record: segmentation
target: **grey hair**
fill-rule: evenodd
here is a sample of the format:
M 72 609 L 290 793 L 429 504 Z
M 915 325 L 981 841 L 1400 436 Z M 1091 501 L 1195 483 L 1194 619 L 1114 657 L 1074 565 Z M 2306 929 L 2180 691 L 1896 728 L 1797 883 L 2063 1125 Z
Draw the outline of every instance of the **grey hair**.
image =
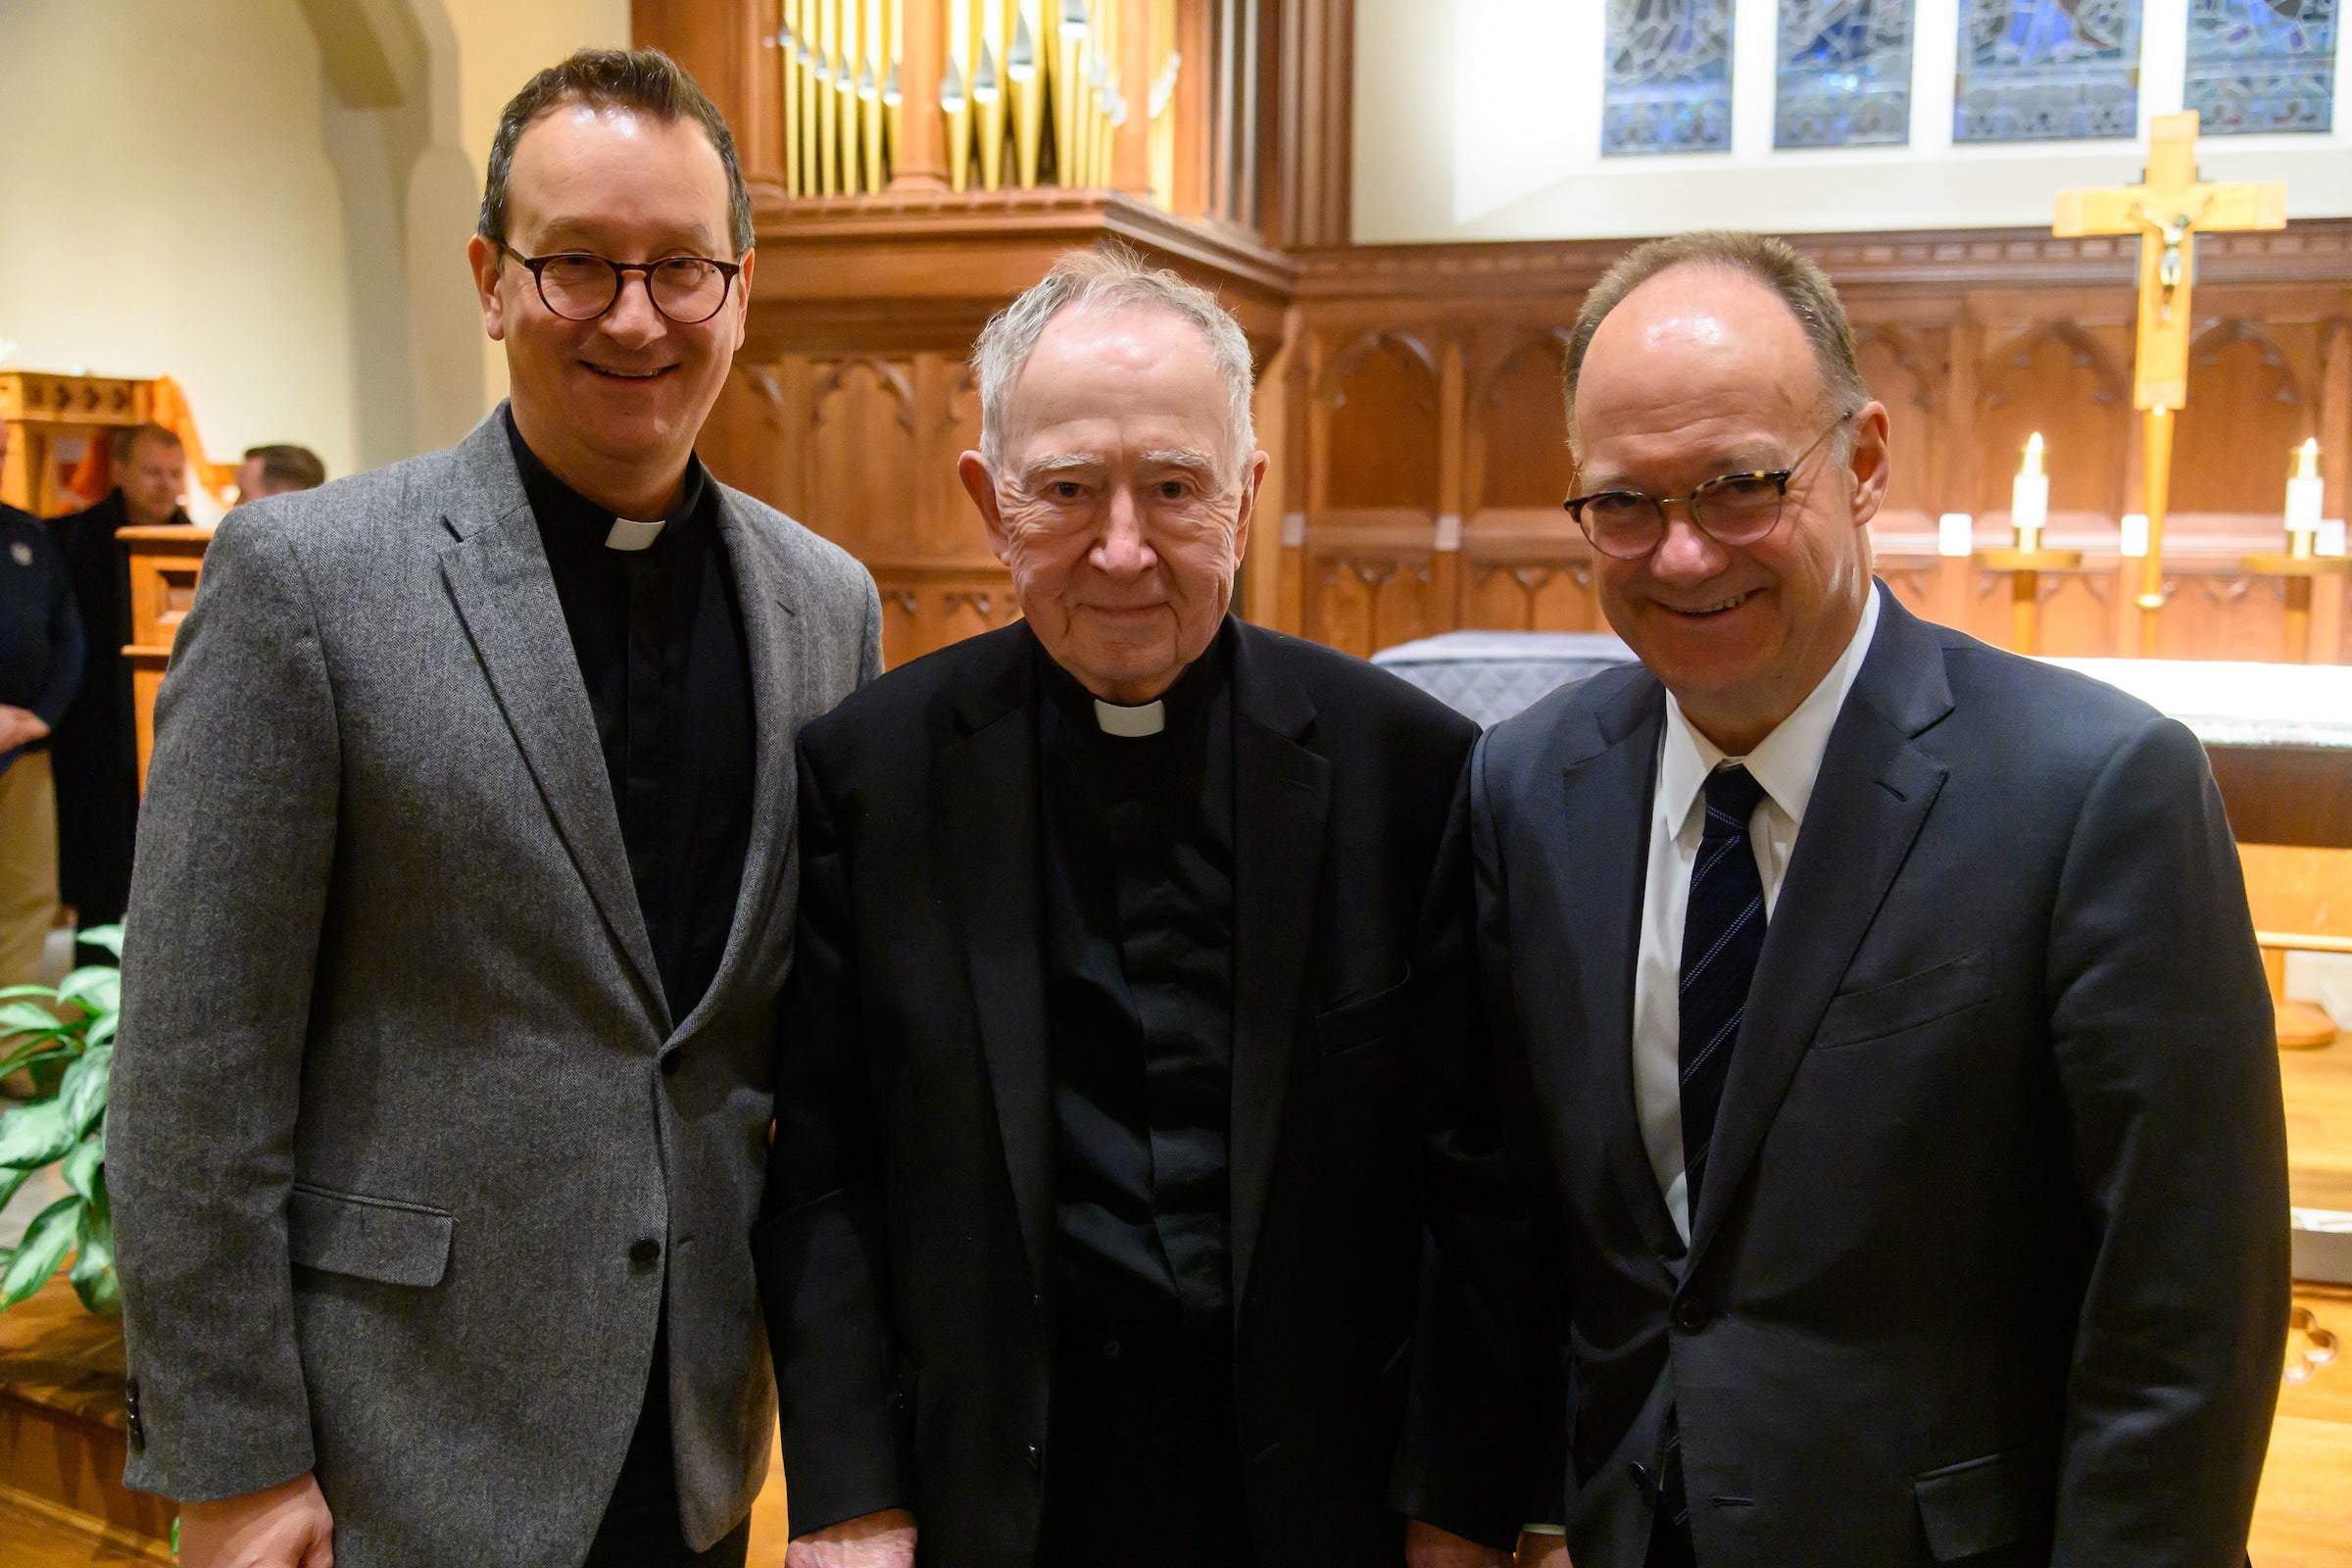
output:
M 1065 311 L 1112 311 L 1135 308 L 1156 309 L 1175 315 L 1200 330 L 1227 390 L 1227 424 L 1231 448 L 1221 479 L 1227 482 L 1255 446 L 1251 400 L 1253 376 L 1250 347 L 1242 328 L 1212 294 L 1168 270 L 1152 268 L 1133 250 L 1112 240 L 1095 249 L 1066 254 L 1046 276 L 990 319 L 975 344 L 969 361 L 978 384 L 982 415 L 981 453 L 993 469 L 1003 468 L 1004 437 L 1012 389 L 1050 322 Z
M 1565 392 L 1571 453 L 1582 460 L 1575 418 L 1575 400 L 1586 354 L 1602 319 L 1643 283 L 1677 267 L 1709 266 L 1747 275 L 1770 289 L 1797 320 L 1814 354 L 1822 384 L 1826 416 L 1838 416 L 1861 410 L 1872 398 L 1859 369 L 1851 325 L 1834 284 L 1818 265 L 1777 237 L 1742 231 L 1704 230 L 1651 240 L 1633 249 L 1611 266 L 1586 296 L 1570 334 L 1565 363 Z M 1832 442 L 1834 461 L 1843 462 L 1854 451 L 1854 425 L 1840 424 Z

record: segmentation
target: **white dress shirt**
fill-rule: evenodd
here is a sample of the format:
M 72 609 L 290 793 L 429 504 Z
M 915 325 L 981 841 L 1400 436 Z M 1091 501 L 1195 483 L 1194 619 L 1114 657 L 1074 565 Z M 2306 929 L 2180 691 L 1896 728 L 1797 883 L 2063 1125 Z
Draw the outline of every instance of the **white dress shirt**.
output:
M 1831 734 L 1867 652 L 1880 615 L 1875 583 L 1849 645 L 1801 705 L 1744 758 L 1729 759 L 1691 724 L 1669 692 L 1653 804 L 1635 986 L 1632 1054 L 1636 1104 L 1645 1151 L 1677 1228 L 1687 1245 L 1690 1232 L 1682 1125 L 1679 1052 L 1679 999 L 1682 948 L 1690 878 L 1704 824 L 1702 791 L 1709 773 L 1726 760 L 1742 763 L 1765 791 L 1748 828 L 1770 920 Z

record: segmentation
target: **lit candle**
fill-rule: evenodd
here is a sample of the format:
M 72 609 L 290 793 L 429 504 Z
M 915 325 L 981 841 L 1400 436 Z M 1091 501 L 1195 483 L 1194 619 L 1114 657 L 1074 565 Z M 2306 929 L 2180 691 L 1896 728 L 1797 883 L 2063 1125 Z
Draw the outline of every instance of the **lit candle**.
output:
M 2047 518 L 2049 480 L 2043 469 L 2043 442 L 2039 432 L 2034 432 L 2025 447 L 2022 464 L 2013 485 L 2012 517 L 2016 535 L 2015 545 L 2020 552 L 2039 551 L 2041 533 Z
M 2291 556 L 2308 559 L 2313 553 L 2315 538 L 2322 519 L 2324 482 L 2320 475 L 2318 443 L 2315 438 L 2306 440 L 2298 451 L 2293 471 L 2288 481 L 2285 508 L 2285 523 L 2289 536 Z

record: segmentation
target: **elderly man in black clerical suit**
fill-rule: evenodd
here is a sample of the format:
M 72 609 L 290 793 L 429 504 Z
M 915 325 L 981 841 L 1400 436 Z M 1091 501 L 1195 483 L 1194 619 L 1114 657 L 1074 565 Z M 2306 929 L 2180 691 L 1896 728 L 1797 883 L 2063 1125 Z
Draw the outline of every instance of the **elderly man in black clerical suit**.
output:
M 1700 233 L 1636 249 L 1593 288 L 1571 336 L 1566 376 L 1581 493 L 1567 504 L 1592 543 L 1601 606 L 1643 663 L 1553 694 L 1480 742 L 1466 793 L 1478 886 L 1479 954 L 1510 1143 L 1552 1224 L 1552 1356 L 1568 1377 L 1550 1405 L 1567 1449 L 1544 1496 L 1577 1567 L 1993 1564 L 2240 1565 L 2278 1387 L 2289 1295 L 2283 1126 L 2270 1004 L 2230 831 L 2202 751 L 2188 731 L 2111 688 L 1917 620 L 1872 578 L 1868 523 L 1887 488 L 1888 415 L 1861 383 L 1843 309 L 1821 270 L 1775 239 Z
M 1248 344 L 1210 296 L 1115 252 L 1070 258 L 994 321 L 977 346 L 984 446 L 960 465 L 1026 618 L 888 674 L 802 737 L 803 897 L 795 982 L 777 1055 L 777 1131 L 758 1257 L 779 1383 L 797 1565 L 907 1564 L 962 1568 L 1502 1563 L 1524 1498 L 1521 1379 L 1494 1355 L 1486 1301 L 1414 1337 L 1416 1301 L 1484 1252 L 1518 1250 L 1493 1107 L 1480 1077 L 1466 952 L 1466 857 L 1440 847 L 1472 725 L 1361 662 L 1244 624 L 1226 612 L 1265 454 L 1252 451 Z

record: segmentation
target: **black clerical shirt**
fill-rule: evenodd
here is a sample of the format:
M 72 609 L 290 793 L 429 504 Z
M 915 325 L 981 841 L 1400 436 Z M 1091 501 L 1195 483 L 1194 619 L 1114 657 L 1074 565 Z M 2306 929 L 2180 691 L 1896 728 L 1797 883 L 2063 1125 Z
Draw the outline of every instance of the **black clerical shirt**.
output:
M 1153 736 L 1116 736 L 1102 729 L 1091 694 L 1037 648 L 1042 690 L 1039 730 L 1049 1019 L 1053 1066 L 1062 1314 L 1066 1322 L 1143 1320 L 1202 1327 L 1230 1310 L 1228 1139 L 1233 1033 L 1233 750 L 1228 629 L 1163 697 L 1165 728 Z
M 698 459 L 690 459 L 681 492 L 651 546 L 631 552 L 608 545 L 615 515 L 572 491 L 531 452 L 508 415 L 507 430 L 539 531 L 596 723 L 633 881 L 673 1022 L 683 1020 L 709 988 L 724 951 L 742 883 L 752 817 L 755 737 L 745 631 L 728 557 L 718 530 L 718 495 Z

